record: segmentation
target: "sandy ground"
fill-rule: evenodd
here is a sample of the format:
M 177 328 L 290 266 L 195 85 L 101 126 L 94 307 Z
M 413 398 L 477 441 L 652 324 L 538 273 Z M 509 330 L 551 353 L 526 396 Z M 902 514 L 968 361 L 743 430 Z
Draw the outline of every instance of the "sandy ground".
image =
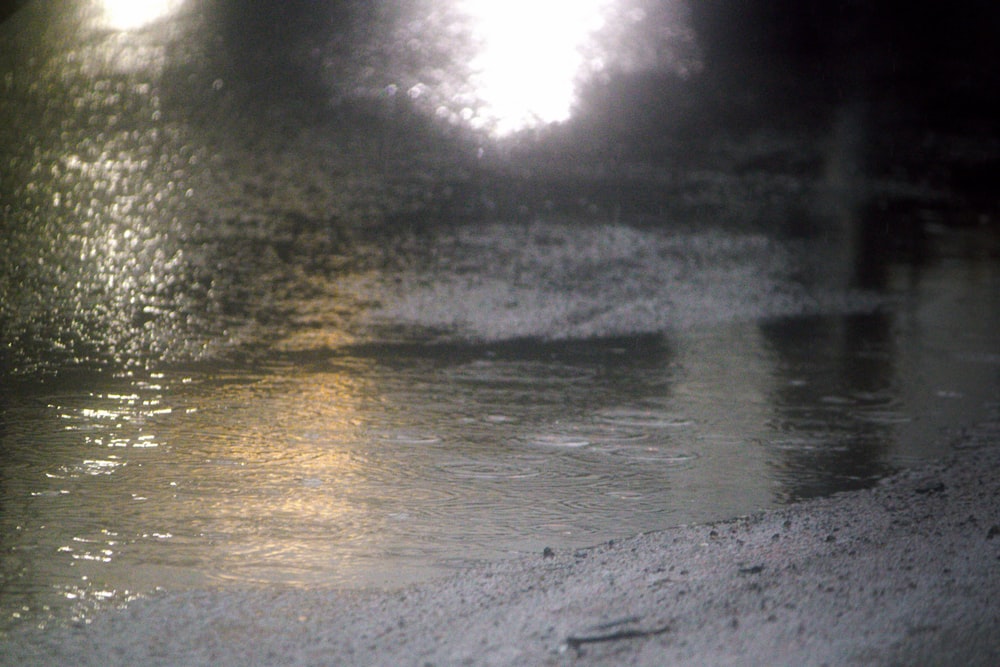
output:
M 1 649 L 0 662 L 12 665 L 746 665 L 1000 665 L 1000 421 L 963 433 L 950 460 L 902 473 L 872 488 L 726 522 L 675 528 L 581 550 L 551 553 L 497 563 L 449 578 L 389 593 L 269 591 L 237 592 L 200 591 L 149 598 L 94 619 L 89 625 L 14 634 Z

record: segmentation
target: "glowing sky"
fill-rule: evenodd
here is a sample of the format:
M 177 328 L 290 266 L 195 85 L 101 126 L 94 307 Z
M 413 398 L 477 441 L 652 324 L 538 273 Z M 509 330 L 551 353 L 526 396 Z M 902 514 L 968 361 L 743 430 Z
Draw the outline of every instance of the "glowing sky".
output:
M 184 0 L 101 0 L 102 12 L 101 22 L 104 27 L 114 30 L 126 31 L 138 29 L 177 10 Z
M 584 63 L 583 48 L 593 33 L 603 26 L 603 10 L 610 0 L 459 0 L 459 10 L 468 16 L 479 51 L 471 60 L 472 84 L 481 106 L 476 111 L 477 122 L 488 127 L 496 134 L 504 134 L 540 124 L 563 121 L 569 117 L 576 96 L 576 83 Z

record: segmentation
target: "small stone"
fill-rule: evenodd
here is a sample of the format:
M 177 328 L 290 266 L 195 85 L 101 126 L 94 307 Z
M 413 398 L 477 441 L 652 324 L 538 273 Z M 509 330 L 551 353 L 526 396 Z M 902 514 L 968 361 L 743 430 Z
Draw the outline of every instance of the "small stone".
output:
M 547 546 L 543 550 L 542 555 L 543 559 L 547 559 L 552 558 L 555 556 L 553 549 Z

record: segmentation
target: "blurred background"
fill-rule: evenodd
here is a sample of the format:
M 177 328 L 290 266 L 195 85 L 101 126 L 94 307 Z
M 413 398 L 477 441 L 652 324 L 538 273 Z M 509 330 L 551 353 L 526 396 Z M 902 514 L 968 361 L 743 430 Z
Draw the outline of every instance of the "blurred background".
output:
M 837 269 L 846 285 L 878 288 L 887 258 L 921 256 L 936 228 L 997 229 L 997 100 L 996 7 L 987 1 L 919 8 L 901 3 L 627 0 L 494 6 L 472 0 L 290 1 L 163 0 L 142 5 L 82 0 L 4 4 L 2 126 L 4 226 L 4 335 L 3 366 L 11 368 L 54 355 L 72 359 L 188 357 L 235 331 L 288 320 L 279 292 L 309 291 L 301 278 L 372 258 L 362 244 L 391 245 L 387 234 L 452 223 L 567 219 L 664 227 L 721 225 L 779 236 L 826 238 L 848 258 Z M 68 268 L 93 252 L 104 254 L 105 273 L 131 266 L 139 287 L 111 288 L 87 265 L 85 281 Z M 58 302 L 34 303 L 11 286 L 62 284 Z M 77 333 L 55 346 L 45 344 L 54 327 Z M 106 317 L 79 304 L 99 295 Z M 116 330 L 113 352 L 104 340 Z

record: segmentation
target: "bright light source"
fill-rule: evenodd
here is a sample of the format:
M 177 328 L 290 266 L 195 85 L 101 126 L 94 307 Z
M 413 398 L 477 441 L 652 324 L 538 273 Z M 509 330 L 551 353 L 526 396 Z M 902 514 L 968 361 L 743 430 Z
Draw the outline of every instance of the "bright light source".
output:
M 123 31 L 139 29 L 154 21 L 174 12 L 179 8 L 184 0 L 102 0 L 102 25 L 107 28 Z
M 461 0 L 459 7 L 471 20 L 474 37 L 480 49 L 471 62 L 473 88 L 480 103 L 476 121 L 498 134 L 505 134 L 529 127 L 568 119 L 575 99 L 577 79 L 584 63 L 583 48 L 592 34 L 603 26 L 603 10 L 610 0 Z

